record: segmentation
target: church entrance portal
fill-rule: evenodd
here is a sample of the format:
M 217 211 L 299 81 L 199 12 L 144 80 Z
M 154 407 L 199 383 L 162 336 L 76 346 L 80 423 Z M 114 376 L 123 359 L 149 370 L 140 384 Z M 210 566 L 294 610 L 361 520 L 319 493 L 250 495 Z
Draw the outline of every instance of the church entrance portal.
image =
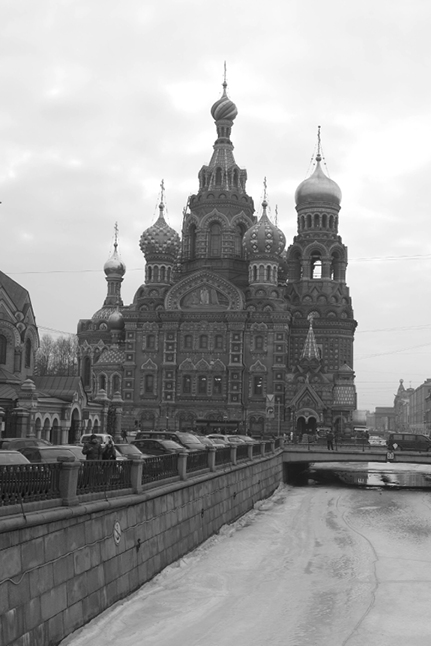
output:
M 317 422 L 315 417 L 311 416 L 307 417 L 302 416 L 297 419 L 296 430 L 298 435 L 301 436 L 304 434 L 315 434 L 317 429 Z

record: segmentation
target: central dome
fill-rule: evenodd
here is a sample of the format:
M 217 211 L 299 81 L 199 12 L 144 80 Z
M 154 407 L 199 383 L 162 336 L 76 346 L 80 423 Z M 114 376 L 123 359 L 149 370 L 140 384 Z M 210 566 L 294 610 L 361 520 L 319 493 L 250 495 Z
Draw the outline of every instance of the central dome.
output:
M 270 221 L 266 213 L 267 202 L 263 201 L 263 213 L 258 223 L 248 229 L 243 238 L 243 245 L 247 252 L 249 259 L 255 258 L 278 257 L 282 252 L 286 243 L 285 234 Z
M 226 83 L 223 84 L 224 90 L 222 97 L 212 105 L 211 110 L 211 114 L 215 121 L 224 121 L 222 120 L 232 121 L 237 117 L 238 111 L 236 106 L 228 97 L 226 93 Z
M 339 208 L 342 196 L 341 190 L 336 182 L 329 178 L 323 171 L 321 165 L 321 156 L 318 154 L 316 158 L 317 162 L 316 167 L 312 175 L 301 183 L 297 188 L 295 194 L 295 200 L 297 207 L 302 207 L 317 204 L 322 204 L 332 206 Z

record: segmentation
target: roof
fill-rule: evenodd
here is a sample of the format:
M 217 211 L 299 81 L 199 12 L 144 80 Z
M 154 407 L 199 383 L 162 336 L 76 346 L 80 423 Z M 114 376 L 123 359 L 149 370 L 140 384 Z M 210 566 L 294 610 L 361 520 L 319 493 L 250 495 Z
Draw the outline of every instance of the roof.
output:
M 41 395 L 46 397 L 51 396 L 71 402 L 75 394 L 86 394 L 82 386 L 81 377 L 77 376 L 35 376 L 33 379 L 37 390 Z
M 0 270 L 0 288 L 4 288 L 5 291 L 16 306 L 18 310 L 25 314 L 28 309 L 31 308 L 31 302 L 29 292 L 19 284 Z

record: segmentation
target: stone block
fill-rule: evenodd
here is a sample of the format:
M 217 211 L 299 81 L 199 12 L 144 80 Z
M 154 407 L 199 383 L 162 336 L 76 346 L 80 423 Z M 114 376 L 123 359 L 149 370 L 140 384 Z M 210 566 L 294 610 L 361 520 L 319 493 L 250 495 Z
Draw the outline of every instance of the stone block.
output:
M 10 608 L 16 608 L 27 603 L 30 598 L 30 582 L 29 575 L 25 574 L 22 579 L 21 578 L 17 584 L 9 582 L 9 602 Z
M 82 601 L 78 601 L 73 605 L 68 607 L 63 613 L 63 618 L 64 632 L 65 636 L 69 635 L 84 624 L 83 615 L 83 606 Z
M 127 596 L 130 592 L 129 574 L 128 573 L 123 575 L 117 580 L 117 591 L 121 598 Z
M 48 621 L 48 645 L 57 645 L 63 639 L 65 635 L 64 630 L 64 612 L 60 612 Z
M 31 646 L 44 646 L 48 645 L 48 623 L 44 622 L 37 626 L 32 632 L 32 639 Z
M 32 645 L 32 636 L 30 632 L 24 634 L 13 642 L 11 645 L 16 646 L 28 646 Z
M 81 548 L 86 545 L 85 536 L 85 532 L 84 523 L 79 525 L 75 525 L 67 528 L 66 532 L 66 536 L 68 551 L 71 552 Z
M 29 574 L 30 580 L 30 597 L 33 598 L 51 590 L 54 586 L 53 568 L 53 564 L 47 564 L 36 569 Z
M 139 580 L 139 576 L 138 569 L 139 568 L 135 567 L 129 572 L 129 580 L 130 592 L 132 592 L 138 589 L 140 585 Z
M 68 581 L 66 585 L 67 595 L 67 602 L 68 606 L 73 606 L 76 602 L 81 601 L 88 595 L 87 584 L 87 572 L 84 572 L 82 575 L 76 576 L 72 579 Z
M 137 521 L 137 513 L 136 506 L 129 506 L 127 510 L 127 528 L 131 528 L 136 525 Z
M 115 543 L 113 537 L 109 537 L 100 544 L 101 561 L 105 562 L 116 556 L 118 553 L 118 548 Z
M 21 573 L 22 569 L 21 556 L 21 550 L 19 545 L 7 548 L 0 551 L 0 582 L 11 577 L 16 576 Z
M 101 551 L 100 544 L 96 544 L 90 547 L 91 551 L 91 557 L 90 555 L 91 563 L 91 568 L 93 568 L 101 564 L 102 560 L 101 559 Z
M 18 530 L 15 531 L 0 533 L 0 551 L 14 546 L 20 544 L 21 538 Z
M 104 573 L 104 569 L 103 565 L 99 565 L 99 566 L 92 569 L 87 573 L 87 590 L 88 594 L 100 589 L 104 586 L 105 580 Z
M 89 544 L 95 541 L 101 540 L 105 536 L 105 530 L 103 520 L 99 517 L 98 519 L 94 518 L 84 523 L 84 531 L 85 535 L 86 543 Z
M 63 528 L 62 530 L 50 533 L 44 538 L 45 544 L 45 557 L 46 561 L 50 561 L 55 559 L 69 552 L 69 548 L 67 544 L 67 533 Z
M 41 624 L 42 620 L 40 597 L 35 598 L 31 599 L 26 604 L 24 613 L 25 619 L 25 628 L 28 630 L 32 630 L 40 624 Z
M 116 581 L 114 581 L 110 583 L 104 588 L 104 590 L 106 598 L 106 602 L 108 607 L 113 605 L 114 603 L 118 601 L 120 597 L 119 596 L 117 588 L 117 584 Z
M 24 607 L 20 607 L 16 608 L 12 608 L 1 616 L 0 621 L 0 637 L 1 645 L 9 645 L 26 632 L 24 617 Z
M 120 572 L 122 575 L 127 573 L 131 571 L 136 566 L 137 562 L 137 552 L 135 548 L 133 548 L 123 553 L 119 556 L 120 564 Z
M 21 546 L 21 559 L 23 572 L 27 570 L 45 563 L 45 553 L 44 548 L 45 540 L 44 536 L 24 543 Z
M 75 572 L 74 565 L 74 560 L 73 555 L 67 555 L 62 557 L 53 563 L 53 567 L 54 585 L 56 586 L 62 583 L 66 582 L 74 577 Z
M 67 589 L 66 584 L 62 584 L 56 587 L 55 587 L 49 592 L 42 594 L 41 599 L 41 610 L 43 619 L 46 620 L 55 616 L 60 612 L 67 608 Z
M 6 580 L 6 582 L 0 584 L 0 616 L 11 608 L 12 608 L 9 603 L 9 584 Z
M 133 529 L 128 529 L 123 533 L 122 537 L 124 541 L 124 550 L 128 550 L 135 547 L 136 543 L 136 534 L 137 528 Z
M 114 580 L 118 578 L 120 574 L 119 556 L 117 556 L 107 561 L 103 564 L 105 579 L 105 583 L 109 583 Z
M 85 571 L 88 571 L 91 567 L 91 547 L 86 546 L 74 552 L 73 556 L 74 562 L 74 566 L 75 574 L 79 575 Z
M 83 618 L 86 623 L 101 613 L 102 610 L 101 605 L 101 595 L 99 590 L 94 592 L 87 597 L 83 601 Z

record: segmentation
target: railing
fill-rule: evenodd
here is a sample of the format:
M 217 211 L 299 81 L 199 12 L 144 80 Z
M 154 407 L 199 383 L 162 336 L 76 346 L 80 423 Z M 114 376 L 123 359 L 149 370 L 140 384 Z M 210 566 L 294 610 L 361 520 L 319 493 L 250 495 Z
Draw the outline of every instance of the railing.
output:
M 209 465 L 208 462 L 208 451 L 200 451 L 196 452 L 189 452 L 187 458 L 187 472 L 195 471 L 205 469 L 207 469 Z
M 241 444 L 237 446 L 237 454 L 236 452 L 237 461 L 248 459 L 248 448 L 249 450 L 248 444 Z
M 230 447 L 224 447 L 222 448 L 217 448 L 217 449 L 215 453 L 215 462 L 216 466 L 219 465 L 226 464 L 231 462 L 231 451 Z
M 60 462 L 48 465 L 39 464 L 11 465 L 0 466 L 0 506 L 5 506 L 17 504 L 23 502 L 29 502 L 61 498 L 59 480 L 61 466 Z
M 243 444 L 200 452 L 177 453 L 145 458 L 138 457 L 130 460 L 112 461 L 75 461 L 65 457 L 62 462 L 45 464 L 0 465 L 0 508 L 24 503 L 58 499 L 62 505 L 71 506 L 80 503 L 79 497 L 91 493 L 102 493 L 106 495 L 107 491 L 127 490 L 131 493 L 140 493 L 145 485 L 172 478 L 184 480 L 191 474 L 200 470 L 209 470 L 213 473 L 219 467 L 230 465 L 234 466 L 240 461 L 257 459 L 270 452 L 275 452 L 274 442 L 267 442 L 263 450 L 262 442 L 257 445 Z
M 77 490 L 77 494 L 84 494 L 90 492 L 98 492 L 108 490 L 114 490 L 131 488 L 131 470 L 132 460 L 122 461 L 95 461 L 91 460 L 82 462 L 78 475 Z
M 142 482 L 143 484 L 153 482 L 167 478 L 178 476 L 178 454 L 165 454 L 167 455 L 156 456 L 143 459 Z

